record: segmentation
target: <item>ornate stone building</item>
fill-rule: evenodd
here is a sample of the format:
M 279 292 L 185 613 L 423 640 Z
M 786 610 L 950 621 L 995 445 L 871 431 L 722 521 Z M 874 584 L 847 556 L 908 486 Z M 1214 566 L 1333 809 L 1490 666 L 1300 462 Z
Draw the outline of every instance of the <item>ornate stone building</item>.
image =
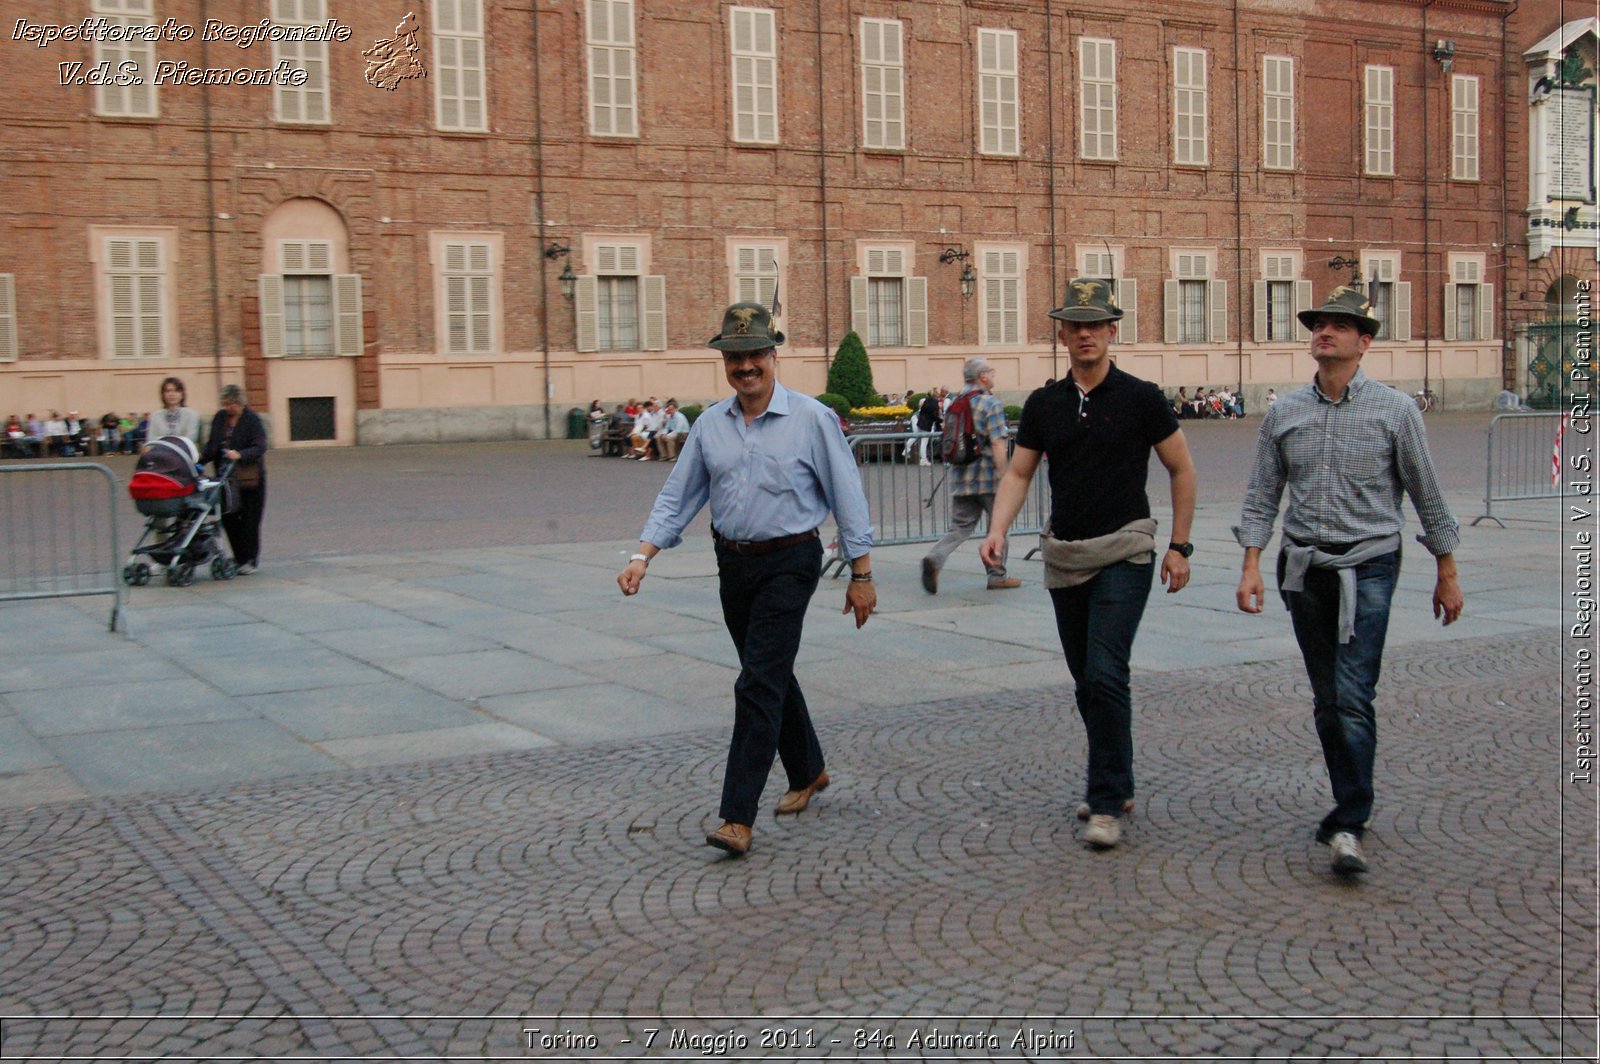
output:
M 1593 273 L 1594 198 L 1551 126 L 1582 136 L 1584 85 L 1592 156 L 1594 31 L 1548 0 L 1157 0 L 1139 5 L 1011 0 L 443 0 L 401 4 L 304 0 L 52 0 L 3 30 L 8 92 L 0 123 L 0 413 L 148 409 L 163 375 L 184 376 L 203 410 L 218 381 L 245 381 L 280 445 L 562 435 L 568 408 L 650 395 L 703 401 L 724 394 L 719 363 L 703 345 L 731 299 L 780 301 L 785 380 L 820 392 L 829 355 L 849 329 L 862 334 L 884 393 L 956 382 L 962 359 L 980 351 L 1000 366 L 1000 391 L 1016 398 L 1067 367 L 1044 316 L 1073 274 L 1112 278 L 1128 313 L 1116 352 L 1124 367 L 1170 388 L 1229 385 L 1250 398 L 1303 381 L 1312 370 L 1293 311 L 1359 273 L 1386 327 L 1366 359 L 1370 373 L 1411 391 L 1426 384 L 1451 404 L 1484 403 L 1527 373 L 1550 286 Z

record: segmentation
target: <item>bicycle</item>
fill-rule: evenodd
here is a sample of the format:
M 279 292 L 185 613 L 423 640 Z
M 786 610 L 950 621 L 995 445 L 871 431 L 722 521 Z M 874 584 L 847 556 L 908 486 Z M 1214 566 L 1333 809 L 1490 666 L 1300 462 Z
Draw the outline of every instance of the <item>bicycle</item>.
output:
M 1426 413 L 1440 403 L 1439 397 L 1431 389 L 1425 388 L 1416 392 L 1412 396 L 1418 408 L 1422 413 Z

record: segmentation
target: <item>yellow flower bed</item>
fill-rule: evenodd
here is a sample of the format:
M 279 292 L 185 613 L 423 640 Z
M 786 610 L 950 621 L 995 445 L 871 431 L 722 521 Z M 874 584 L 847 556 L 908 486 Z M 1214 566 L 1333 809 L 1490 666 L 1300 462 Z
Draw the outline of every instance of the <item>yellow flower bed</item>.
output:
M 853 417 L 864 419 L 896 419 L 908 417 L 913 413 L 908 406 L 903 404 L 892 406 L 879 406 L 852 408 L 849 414 Z

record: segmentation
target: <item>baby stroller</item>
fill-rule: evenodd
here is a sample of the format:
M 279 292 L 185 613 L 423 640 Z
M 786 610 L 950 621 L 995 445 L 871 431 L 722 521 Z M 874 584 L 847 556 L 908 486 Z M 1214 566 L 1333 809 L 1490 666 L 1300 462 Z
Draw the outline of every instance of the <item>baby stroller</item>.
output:
M 166 582 L 172 586 L 189 586 L 196 568 L 209 562 L 214 580 L 230 580 L 237 574 L 237 564 L 222 548 L 220 522 L 223 512 L 231 512 L 235 504 L 230 478 L 233 462 L 222 463 L 215 480 L 200 477 L 199 456 L 193 441 L 181 436 L 166 436 L 156 440 L 138 460 L 128 491 L 147 523 L 122 572 L 124 582 L 134 587 L 148 584 L 152 575 L 152 563 L 166 567 Z

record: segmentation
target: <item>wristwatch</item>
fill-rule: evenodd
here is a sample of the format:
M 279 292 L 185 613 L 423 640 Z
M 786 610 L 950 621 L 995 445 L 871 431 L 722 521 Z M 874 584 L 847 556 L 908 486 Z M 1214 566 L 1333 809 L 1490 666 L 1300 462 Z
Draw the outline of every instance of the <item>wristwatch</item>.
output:
M 1169 543 L 1169 550 L 1178 552 L 1183 557 L 1187 559 L 1193 555 L 1195 549 L 1192 542 L 1187 542 L 1179 543 L 1175 541 Z

